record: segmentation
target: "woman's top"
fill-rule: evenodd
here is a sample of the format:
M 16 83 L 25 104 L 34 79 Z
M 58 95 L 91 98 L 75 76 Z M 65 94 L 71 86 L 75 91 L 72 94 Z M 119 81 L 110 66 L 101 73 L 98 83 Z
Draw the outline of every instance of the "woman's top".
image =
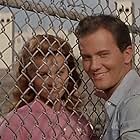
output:
M 2 140 L 95 140 L 92 136 L 92 130 L 89 123 L 88 122 L 83 116 L 80 116 L 75 112 L 70 113 L 69 111 L 63 108 L 58 112 L 54 111 L 54 109 L 53 109 L 37 99 L 31 103 L 20 108 L 16 110 L 11 111 L 7 116 L 5 119 L 5 121 L 1 124 L 0 129 L 0 136 Z

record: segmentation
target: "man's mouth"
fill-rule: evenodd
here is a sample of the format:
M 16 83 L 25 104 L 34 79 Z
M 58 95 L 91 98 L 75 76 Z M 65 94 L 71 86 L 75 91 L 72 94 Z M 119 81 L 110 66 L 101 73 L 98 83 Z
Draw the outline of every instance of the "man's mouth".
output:
M 94 73 L 93 76 L 93 80 L 98 80 L 102 79 L 102 78 L 106 75 L 104 74 L 108 72 L 104 72 L 100 73 Z

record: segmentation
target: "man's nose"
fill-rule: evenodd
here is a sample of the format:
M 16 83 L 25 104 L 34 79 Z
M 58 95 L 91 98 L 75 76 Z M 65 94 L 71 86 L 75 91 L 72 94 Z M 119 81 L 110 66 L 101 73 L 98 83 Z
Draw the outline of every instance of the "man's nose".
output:
M 101 67 L 101 62 L 99 58 L 97 57 L 93 58 L 92 57 L 90 68 L 92 71 L 96 71 L 100 69 Z

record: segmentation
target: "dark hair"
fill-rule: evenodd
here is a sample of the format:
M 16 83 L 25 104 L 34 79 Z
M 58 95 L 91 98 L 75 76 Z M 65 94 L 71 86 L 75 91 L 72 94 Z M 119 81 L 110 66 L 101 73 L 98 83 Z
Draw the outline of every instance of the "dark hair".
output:
M 131 39 L 130 37 L 129 30 L 126 24 L 123 22 L 117 17 L 115 17 L 111 15 L 96 15 L 94 16 L 88 16 L 81 20 L 75 31 L 75 35 L 76 35 L 78 39 L 91 34 L 94 33 L 101 28 L 103 28 L 107 30 L 111 33 L 115 40 L 117 45 L 122 53 L 129 45 L 132 45 Z
M 16 92 L 15 90 L 13 94 L 17 101 L 20 101 L 18 107 L 20 107 L 27 103 L 29 103 L 34 100 L 34 99 L 36 96 L 36 94 L 32 88 L 30 88 L 30 82 L 32 79 L 30 75 L 32 73 L 36 74 L 35 73 L 37 69 L 36 65 L 35 67 L 34 59 L 36 59 L 39 55 L 39 57 L 43 57 L 47 55 L 49 53 L 48 52 L 53 55 L 57 54 L 55 53 L 63 54 L 71 75 L 71 77 L 69 77 L 67 89 L 65 91 L 64 95 L 62 96 L 62 100 L 67 101 L 68 96 L 70 96 L 69 99 L 71 102 L 72 103 L 68 102 L 67 105 L 72 106 L 68 108 L 72 108 L 78 100 L 78 97 L 74 96 L 74 94 L 81 84 L 81 81 L 80 76 L 76 69 L 75 60 L 73 54 L 72 49 L 69 43 L 62 39 L 62 38 L 47 34 L 48 35 L 37 35 L 32 38 L 24 45 L 21 53 L 21 57 L 19 63 L 17 75 Z

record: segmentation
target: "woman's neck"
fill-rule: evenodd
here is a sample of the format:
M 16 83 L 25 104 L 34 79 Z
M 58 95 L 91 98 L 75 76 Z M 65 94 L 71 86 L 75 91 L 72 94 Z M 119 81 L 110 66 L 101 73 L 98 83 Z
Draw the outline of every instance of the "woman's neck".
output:
M 47 100 L 47 99 L 42 98 L 44 97 L 39 97 L 39 101 L 40 100 L 51 108 L 55 110 L 56 112 L 59 111 L 60 111 L 62 104 L 60 101 L 54 101 L 56 102 L 51 101 L 53 102 Z

